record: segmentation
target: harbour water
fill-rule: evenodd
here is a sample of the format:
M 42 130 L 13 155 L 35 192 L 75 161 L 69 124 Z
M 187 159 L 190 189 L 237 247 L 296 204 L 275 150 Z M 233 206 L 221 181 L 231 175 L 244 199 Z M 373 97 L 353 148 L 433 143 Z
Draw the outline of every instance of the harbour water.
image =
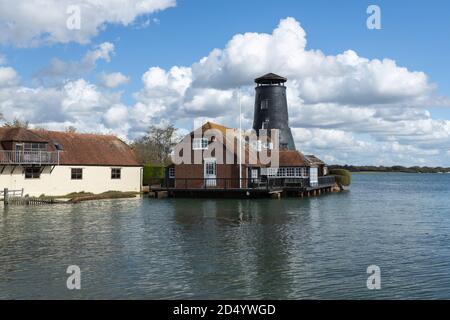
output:
M 60 299 L 73 298 L 120 299 L 319 299 L 450 298 L 450 174 L 402 174 L 354 174 L 351 191 L 307 199 L 264 199 L 248 200 L 210 199 L 133 199 L 94 201 L 70 205 L 20 206 L 0 207 L 0 299 L 15 298 Z M 67 290 L 68 265 L 78 265 L 81 270 L 81 290 Z M 381 290 L 367 290 L 368 265 L 378 265 L 381 270 Z

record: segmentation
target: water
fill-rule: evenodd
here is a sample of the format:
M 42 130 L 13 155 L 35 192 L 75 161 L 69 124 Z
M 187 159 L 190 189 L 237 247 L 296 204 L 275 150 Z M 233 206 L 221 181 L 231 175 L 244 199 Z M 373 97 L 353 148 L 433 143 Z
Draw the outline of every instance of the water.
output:
M 450 174 L 359 174 L 353 176 L 352 191 L 309 199 L 212 200 L 178 199 L 140 199 L 110 200 L 77 204 L 33 207 L 15 206 L 0 210 L 0 298 L 27 298 L 50 299 L 74 298 L 173 299 L 286 299 L 317 298 L 321 299 L 450 298 Z M 69 291 L 66 287 L 66 269 L 70 264 L 81 267 L 82 289 Z M 381 290 L 368 290 L 366 268 L 373 263 L 381 268 Z

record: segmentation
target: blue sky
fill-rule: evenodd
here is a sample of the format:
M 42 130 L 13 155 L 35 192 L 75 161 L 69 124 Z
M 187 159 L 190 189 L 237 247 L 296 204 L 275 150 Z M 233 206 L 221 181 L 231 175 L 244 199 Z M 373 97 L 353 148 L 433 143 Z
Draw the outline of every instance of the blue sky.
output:
M 93 130 L 118 133 L 132 139 L 142 132 L 143 126 L 169 119 L 182 129 L 190 129 L 187 122 L 161 115 L 143 123 L 129 120 L 126 127 L 117 128 L 116 109 L 122 116 L 136 108 L 148 111 L 175 113 L 167 98 L 161 98 L 162 92 L 158 92 L 158 104 L 155 99 L 155 88 L 143 81 L 143 75 L 152 68 L 159 67 L 171 78 L 170 69 L 175 66 L 193 69 L 192 82 L 197 77 L 193 64 L 197 64 L 215 48 L 225 51 L 233 36 L 250 32 L 270 35 L 283 19 L 291 17 L 300 24 L 306 35 L 307 43 L 305 51 L 320 50 L 324 55 L 336 57 L 350 49 L 365 60 L 391 58 L 398 67 L 405 67 L 411 74 L 415 71 L 424 73 L 427 78 L 426 89 L 414 88 L 427 94 L 418 93 L 414 101 L 399 100 L 391 105 L 383 105 L 382 113 L 392 112 L 405 114 L 398 126 L 400 132 L 391 132 L 387 124 L 381 124 L 379 129 L 362 130 L 358 123 L 345 120 L 338 124 L 325 127 L 311 120 L 309 129 L 301 120 L 292 120 L 298 148 L 325 156 L 330 153 L 328 161 L 368 164 L 421 164 L 448 165 L 450 149 L 448 135 L 450 84 L 448 74 L 450 47 L 450 3 L 446 1 L 257 1 L 234 1 L 178 0 L 175 7 L 171 0 L 143 13 L 133 11 L 131 21 L 117 23 L 114 18 L 124 10 L 118 7 L 117 12 L 110 6 L 111 13 L 100 17 L 82 6 L 81 19 L 99 20 L 95 31 L 82 29 L 83 41 L 71 38 L 73 34 L 63 30 L 64 36 L 59 34 L 60 20 L 46 24 L 30 19 L 18 10 L 0 14 L 0 31 L 7 32 L 12 30 L 1 30 L 9 23 L 13 22 L 22 41 L 9 36 L 0 37 L 0 55 L 5 56 L 3 68 L 12 68 L 17 74 L 16 88 L 40 90 L 44 101 L 50 96 L 58 117 L 33 116 L 31 110 L 46 110 L 44 106 L 31 105 L 22 112 L 7 112 L 14 101 L 8 101 L 8 92 L 0 96 L 0 111 L 7 117 L 11 114 L 24 117 L 37 125 L 59 129 L 56 119 L 65 125 L 73 124 L 82 130 L 92 128 L 96 123 L 83 127 L 84 119 L 76 112 L 59 112 L 58 103 L 75 106 L 66 101 L 61 88 L 71 82 L 83 80 L 70 88 L 78 88 L 75 95 L 91 90 L 86 95 L 89 105 L 100 114 L 111 114 L 110 121 L 99 120 L 102 124 Z M 99 58 L 82 72 L 75 74 L 60 74 L 57 80 L 42 79 L 43 69 L 49 66 L 54 58 L 75 64 L 83 59 L 89 51 L 95 51 L 102 43 L 111 43 L 113 47 L 106 57 Z M 355 105 L 348 107 L 348 99 L 318 98 L 315 90 L 312 102 L 312 94 L 305 99 L 299 92 L 299 118 L 305 111 L 305 105 L 310 105 L 309 112 L 332 112 L 349 107 L 348 114 Z M 235 79 L 222 80 L 216 85 L 210 85 L 215 95 L 209 94 L 204 116 L 233 125 L 233 116 L 226 117 L 210 111 L 224 107 L 209 100 L 234 97 L 235 93 L 224 85 Z M 202 116 L 200 107 L 192 109 L 193 102 L 206 100 L 204 92 L 198 93 L 196 86 L 191 85 L 178 103 L 184 110 L 196 110 L 196 116 Z M 370 30 L 366 28 L 367 6 L 376 3 L 381 9 L 382 30 Z M 119 72 L 129 79 L 115 88 L 101 88 L 98 75 Z M 384 97 L 375 97 L 373 101 L 362 106 L 367 114 L 374 114 Z M 402 157 L 365 155 L 374 145 L 379 152 L 403 152 Z M 252 71 L 248 72 L 247 107 L 252 110 Z M 330 142 L 329 149 L 302 137 L 313 135 Z M 412 128 L 420 117 L 427 117 L 430 124 L 420 123 L 416 132 L 401 132 L 402 128 Z M 348 149 L 333 148 L 333 136 L 340 143 L 349 143 Z M 34 42 L 25 36 L 29 25 L 42 33 L 30 34 Z M 301 82 L 311 75 L 295 77 L 295 67 L 287 70 L 294 73 L 293 81 Z M 296 102 L 292 101 L 291 118 L 297 118 Z M 157 2 L 152 0 L 129 0 L 131 4 Z M 155 73 L 148 73 L 147 81 L 157 79 Z M 44 38 L 53 32 L 59 35 L 50 40 Z M 429 130 L 417 141 L 413 138 L 424 131 Z M 36 8 L 38 15 L 45 15 L 47 11 Z M 237 79 L 234 87 L 242 86 L 241 79 Z M 360 143 L 359 148 L 352 150 L 350 146 Z M 51 9 L 54 1 L 46 0 Z M 23 98 L 28 104 L 34 98 Z M 420 79 L 415 78 L 412 83 L 417 84 Z M 274 60 L 269 66 L 278 66 Z M 440 103 L 435 103 L 436 97 L 440 97 Z M 387 130 L 383 136 L 379 131 Z M 435 124 L 439 129 L 431 129 Z M 428 93 L 432 88 L 431 98 Z

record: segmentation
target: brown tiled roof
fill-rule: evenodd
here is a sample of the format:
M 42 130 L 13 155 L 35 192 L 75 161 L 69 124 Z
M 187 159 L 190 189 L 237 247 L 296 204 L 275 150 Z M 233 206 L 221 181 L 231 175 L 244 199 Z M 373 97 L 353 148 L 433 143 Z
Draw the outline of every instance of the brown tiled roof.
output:
M 230 150 L 233 154 L 238 155 L 239 149 L 238 129 L 230 128 L 211 122 L 207 122 L 200 127 L 201 133 L 205 133 L 208 130 L 217 130 L 222 133 L 224 139 L 223 143 L 228 147 L 233 144 L 234 146 L 233 150 Z M 248 143 L 243 141 L 243 152 L 242 156 L 244 157 L 242 164 L 246 166 L 255 166 L 253 167 L 262 166 L 266 166 L 261 163 L 259 155 L 257 158 L 255 163 L 250 163 L 250 147 Z M 192 131 L 188 136 L 194 137 L 195 131 Z M 227 134 L 227 130 L 231 130 L 231 134 Z M 229 142 L 234 139 L 234 144 Z M 267 137 L 268 142 L 270 141 L 270 137 Z M 270 151 L 268 151 L 268 155 L 270 155 Z
M 63 150 L 60 153 L 60 165 L 91 165 L 114 166 L 139 166 L 141 165 L 133 151 L 127 144 L 118 138 L 112 135 L 88 134 L 68 132 L 62 132 L 42 130 L 35 130 L 21 129 L 19 138 L 25 138 L 13 141 L 36 142 L 48 142 L 48 150 L 52 151 L 56 151 L 55 143 L 59 144 Z M 0 128 L 0 141 L 11 141 L 9 137 L 16 131 L 11 132 L 12 128 Z M 32 137 L 36 137 L 34 141 L 26 140 Z
M 3 127 L 1 128 L 0 129 L 0 136 L 2 141 L 26 142 L 47 142 L 46 140 L 32 132 L 32 131 L 21 127 L 13 128 Z
M 279 153 L 279 165 L 280 167 L 293 166 L 310 166 L 309 162 L 308 161 L 304 155 L 300 152 L 295 150 L 280 150 Z
M 321 165 L 325 164 L 325 163 L 314 155 L 305 155 L 305 156 L 310 163 L 314 165 Z

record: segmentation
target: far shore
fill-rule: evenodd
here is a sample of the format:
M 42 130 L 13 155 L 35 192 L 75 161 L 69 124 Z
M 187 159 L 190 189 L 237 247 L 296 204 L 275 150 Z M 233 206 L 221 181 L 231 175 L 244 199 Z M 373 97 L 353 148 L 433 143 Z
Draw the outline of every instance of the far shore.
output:
M 392 173 L 397 174 L 395 173 L 410 174 L 449 174 L 450 172 L 414 172 L 396 171 L 351 171 L 352 174 L 369 174 Z

